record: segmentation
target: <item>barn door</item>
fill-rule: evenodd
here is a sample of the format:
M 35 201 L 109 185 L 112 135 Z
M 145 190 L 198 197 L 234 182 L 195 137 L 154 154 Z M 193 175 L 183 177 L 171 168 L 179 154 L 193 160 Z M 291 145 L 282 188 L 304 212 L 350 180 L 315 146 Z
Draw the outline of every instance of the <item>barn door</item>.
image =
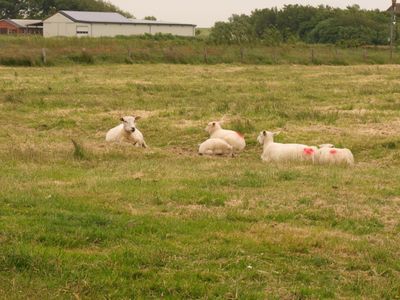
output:
M 77 36 L 78 37 L 82 37 L 89 36 L 89 27 L 87 26 L 77 26 L 76 32 Z

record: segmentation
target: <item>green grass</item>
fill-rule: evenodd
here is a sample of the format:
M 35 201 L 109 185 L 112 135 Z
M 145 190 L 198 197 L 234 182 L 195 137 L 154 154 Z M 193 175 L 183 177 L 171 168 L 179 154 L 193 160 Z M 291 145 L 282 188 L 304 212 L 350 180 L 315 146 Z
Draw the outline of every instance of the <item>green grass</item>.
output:
M 400 103 L 399 68 L 395 66 L 289 66 L 223 65 L 205 66 L 120 64 L 120 65 L 0 68 L 0 299 L 44 299 L 154 298 L 291 299 L 341 298 L 354 299 L 397 299 L 400 294 L 400 170 Z M 256 142 L 257 133 L 263 129 L 283 131 L 277 141 L 314 144 L 331 143 L 353 149 L 357 164 L 354 168 L 313 166 L 302 164 L 270 165 L 260 162 L 261 147 Z M 234 158 L 207 158 L 196 155 L 197 145 L 207 137 L 204 129 L 208 121 L 224 118 L 228 127 L 244 132 L 248 145 L 247 150 Z M 131 114 L 142 115 L 138 125 L 151 149 L 141 149 L 123 144 L 106 144 L 104 138 L 107 130 L 119 123 L 119 117 Z
M 365 65 L 400 64 L 400 58 L 396 48 L 391 60 L 389 47 L 342 48 L 331 45 L 314 45 L 301 43 L 293 44 L 284 44 L 274 47 L 257 44 L 251 45 L 214 45 L 207 38 L 210 30 L 202 28 L 200 35 L 194 38 L 187 38 L 164 35 L 105 38 L 49 38 L 26 36 L 0 36 L 0 65 L 9 66 L 53 66 L 76 65 L 132 64 L 155 63 L 189 64 L 196 65 L 204 64 L 239 63 L 249 65 L 278 65 L 285 64 L 308 65 L 335 65 L 339 66 L 356 65 Z M 46 63 L 43 62 L 42 53 L 44 47 L 46 55 Z

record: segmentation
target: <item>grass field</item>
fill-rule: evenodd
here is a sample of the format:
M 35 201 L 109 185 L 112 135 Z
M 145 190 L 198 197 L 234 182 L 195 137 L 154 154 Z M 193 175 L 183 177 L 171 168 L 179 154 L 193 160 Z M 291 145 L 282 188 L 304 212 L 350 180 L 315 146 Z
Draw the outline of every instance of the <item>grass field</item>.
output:
M 400 66 L 365 66 L 343 67 L 315 66 L 254 66 L 232 65 L 196 66 L 154 64 L 138 65 L 78 66 L 43 68 L 0 68 L 0 297 L 6 299 L 83 299 L 152 298 L 295 299 L 318 298 L 395 299 L 400 297 L 400 99 Z M 255 142 L 258 132 L 265 129 L 282 131 L 278 141 L 314 144 L 330 143 L 351 148 L 358 163 L 354 168 L 328 167 L 296 164 L 268 165 L 260 161 L 261 147 Z M 226 126 L 244 132 L 248 143 L 247 150 L 234 158 L 207 158 L 196 155 L 197 144 L 207 138 L 204 128 L 208 121 L 226 118 Z M 117 124 L 121 115 L 142 115 L 138 125 L 151 149 L 143 150 L 123 144 L 106 144 L 104 138 L 106 131 Z M 78 146 L 74 151 L 71 139 L 77 140 Z
M 292 64 L 307 65 L 333 65 L 337 66 L 362 65 L 400 64 L 400 55 L 395 47 L 392 59 L 388 47 L 343 48 L 332 45 L 316 45 L 300 43 L 294 44 L 282 44 L 278 46 L 269 46 L 260 44 L 236 45 L 216 45 L 207 40 L 208 29 L 199 29 L 203 33 L 197 38 L 182 38 L 162 35 L 150 36 L 140 36 L 109 38 L 51 38 L 19 36 L 0 36 L 0 65 L 13 67 L 22 66 L 56 66 L 79 65 L 130 64 L 157 63 L 204 65 L 223 64 L 270 65 Z M 45 49 L 46 58 L 44 62 L 41 49 Z

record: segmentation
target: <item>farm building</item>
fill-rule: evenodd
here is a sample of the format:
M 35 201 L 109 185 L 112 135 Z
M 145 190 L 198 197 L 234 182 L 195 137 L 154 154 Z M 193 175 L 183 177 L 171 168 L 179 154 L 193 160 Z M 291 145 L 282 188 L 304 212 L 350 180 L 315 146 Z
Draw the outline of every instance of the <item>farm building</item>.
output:
M 43 31 L 43 25 L 41 20 L 19 19 L 2 19 L 4 20 L 0 20 L 0 34 L 4 34 L 8 35 L 13 34 L 17 35 L 18 34 L 39 34 L 41 35 Z
M 44 37 L 66 36 L 73 37 L 75 36 L 80 37 L 86 36 L 91 37 L 114 37 L 120 35 L 128 36 L 133 35 L 154 34 L 159 33 L 176 35 L 181 36 L 194 36 L 196 25 L 143 20 L 129 19 L 118 13 L 110 12 L 93 12 L 71 11 L 61 11 L 43 21 L 44 28 L 43 33 Z

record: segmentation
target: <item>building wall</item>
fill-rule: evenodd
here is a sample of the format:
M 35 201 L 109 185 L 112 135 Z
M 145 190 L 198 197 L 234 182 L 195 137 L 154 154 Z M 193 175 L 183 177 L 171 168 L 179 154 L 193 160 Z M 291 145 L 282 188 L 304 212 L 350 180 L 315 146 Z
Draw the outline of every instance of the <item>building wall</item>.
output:
M 148 25 L 134 24 L 92 24 L 92 37 L 100 37 L 105 36 L 110 37 L 114 37 L 118 35 L 127 35 L 125 36 L 134 35 L 141 35 L 146 33 L 150 33 L 150 28 Z
M 76 23 L 59 13 L 43 21 L 44 27 L 43 33 L 44 37 L 67 36 L 72 37 L 79 36 L 102 37 L 114 37 L 118 35 L 137 35 L 163 33 L 169 33 L 174 35 L 189 36 L 195 36 L 195 31 L 193 26 L 173 25 L 157 25 L 135 24 L 117 24 L 95 23 L 90 24 L 88 23 Z
M 182 36 L 195 36 L 195 27 L 193 26 L 173 25 L 150 25 L 151 27 L 151 33 L 154 34 L 158 33 L 169 34 L 177 35 Z
M 23 32 L 23 30 L 19 28 L 14 25 L 10 24 L 10 23 L 3 20 L 1 20 L 0 23 L 0 34 L 22 34 Z
M 84 26 L 89 28 L 89 36 L 90 34 L 91 24 L 84 24 L 76 23 L 67 18 L 61 14 L 57 13 L 43 22 L 43 36 L 45 37 L 66 36 L 70 37 L 77 36 L 77 26 Z

